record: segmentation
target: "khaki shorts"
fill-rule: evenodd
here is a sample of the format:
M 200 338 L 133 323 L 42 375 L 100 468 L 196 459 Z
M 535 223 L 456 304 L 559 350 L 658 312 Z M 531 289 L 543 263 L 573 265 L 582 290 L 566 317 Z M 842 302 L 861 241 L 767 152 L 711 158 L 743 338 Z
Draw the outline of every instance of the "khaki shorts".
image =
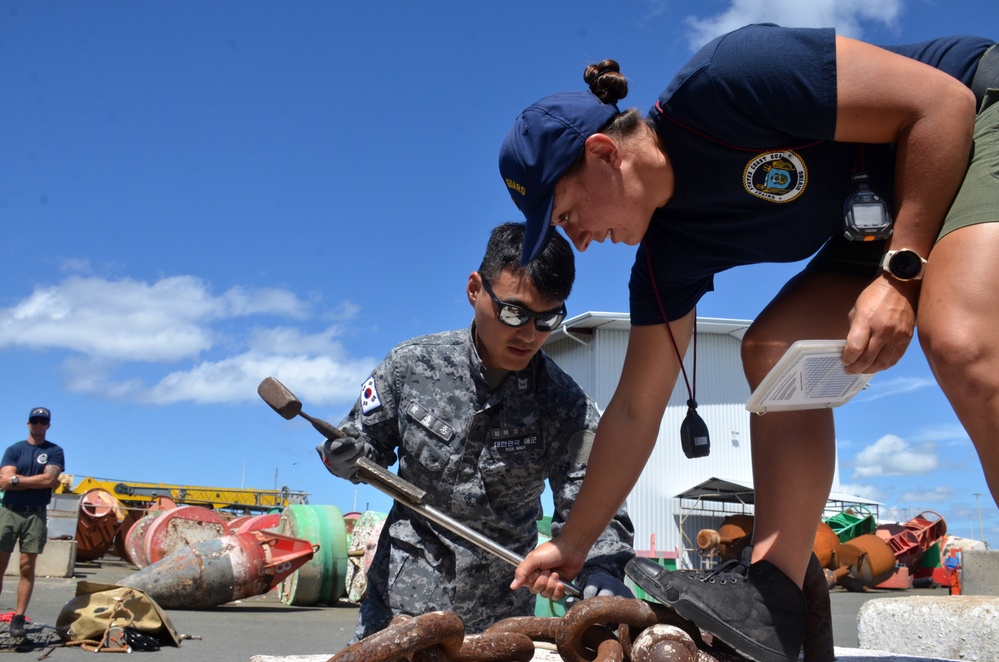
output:
M 975 123 L 973 155 L 960 190 L 945 219 L 938 239 L 957 229 L 977 224 L 999 221 L 999 89 L 988 89 Z
M 46 509 L 43 507 L 35 511 L 26 513 L 17 513 L 0 506 L 0 553 L 10 553 L 14 551 L 15 541 L 20 541 L 19 552 L 29 554 L 40 554 L 44 550 L 47 539 L 47 526 Z

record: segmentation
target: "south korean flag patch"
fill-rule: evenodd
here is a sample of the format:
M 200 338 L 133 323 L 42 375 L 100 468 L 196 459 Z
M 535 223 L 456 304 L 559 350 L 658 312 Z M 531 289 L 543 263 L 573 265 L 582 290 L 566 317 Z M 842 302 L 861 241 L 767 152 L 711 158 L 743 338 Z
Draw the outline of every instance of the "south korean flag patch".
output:
M 364 414 L 368 414 L 382 406 L 376 387 L 374 375 L 363 383 L 360 398 L 361 409 Z

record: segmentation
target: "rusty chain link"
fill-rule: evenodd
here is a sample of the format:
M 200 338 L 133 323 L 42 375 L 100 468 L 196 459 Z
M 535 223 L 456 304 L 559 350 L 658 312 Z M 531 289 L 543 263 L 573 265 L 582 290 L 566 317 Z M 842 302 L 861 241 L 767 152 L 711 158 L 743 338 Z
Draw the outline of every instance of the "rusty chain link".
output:
M 529 662 L 534 658 L 536 643 L 554 645 L 564 662 L 716 662 L 743 659 L 710 637 L 705 640 L 697 627 L 665 606 L 637 599 L 612 596 L 597 596 L 575 603 L 562 618 L 524 617 L 507 618 L 497 622 L 480 634 L 465 634 L 463 622 L 454 613 L 439 611 L 417 616 L 397 616 L 387 628 L 347 646 L 327 662 Z M 809 656 L 806 645 L 806 662 L 824 660 L 824 654 Z

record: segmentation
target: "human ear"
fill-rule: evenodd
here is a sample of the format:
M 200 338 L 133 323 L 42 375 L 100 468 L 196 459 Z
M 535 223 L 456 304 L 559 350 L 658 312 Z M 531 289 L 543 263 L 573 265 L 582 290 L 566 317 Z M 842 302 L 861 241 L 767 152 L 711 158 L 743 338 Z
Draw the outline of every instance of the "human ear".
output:
M 597 133 L 590 136 L 586 139 L 584 148 L 588 158 L 595 158 L 614 167 L 619 167 L 622 160 L 621 150 L 618 144 L 613 138 L 601 133 Z
M 478 272 L 471 272 L 466 288 L 466 293 L 469 302 L 474 308 L 478 295 L 481 290 L 482 286 Z

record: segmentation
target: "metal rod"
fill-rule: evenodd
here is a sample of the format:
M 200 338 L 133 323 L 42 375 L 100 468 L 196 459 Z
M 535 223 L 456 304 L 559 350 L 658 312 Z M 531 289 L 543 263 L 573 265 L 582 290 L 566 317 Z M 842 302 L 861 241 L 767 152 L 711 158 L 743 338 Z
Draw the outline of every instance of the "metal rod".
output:
M 391 497 L 400 503 L 449 530 L 466 540 L 515 567 L 519 566 L 524 558 L 442 512 L 422 502 L 424 491 L 366 458 L 362 457 L 357 462 L 359 479 Z M 582 591 L 572 583 L 559 579 L 567 596 L 582 598 Z

